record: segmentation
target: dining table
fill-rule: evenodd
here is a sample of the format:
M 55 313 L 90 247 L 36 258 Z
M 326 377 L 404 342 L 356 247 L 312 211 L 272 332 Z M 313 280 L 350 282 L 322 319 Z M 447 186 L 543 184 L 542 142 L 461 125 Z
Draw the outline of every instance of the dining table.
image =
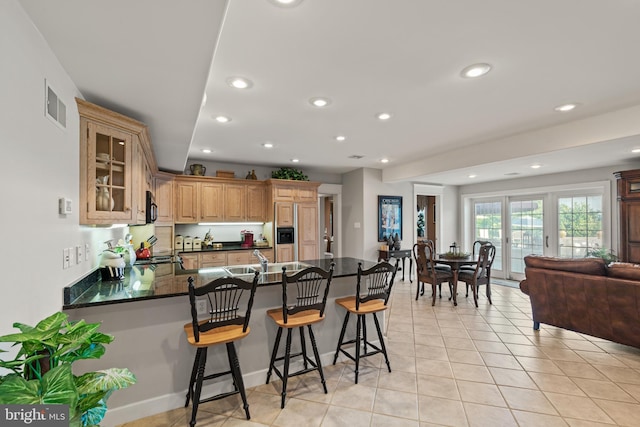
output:
M 461 267 L 467 265 L 473 265 L 477 264 L 477 259 L 475 259 L 470 255 L 466 257 L 450 257 L 440 253 L 435 261 L 439 264 L 444 264 L 450 266 L 453 276 L 453 282 L 452 297 L 454 306 L 457 306 L 457 290 L 458 274 Z

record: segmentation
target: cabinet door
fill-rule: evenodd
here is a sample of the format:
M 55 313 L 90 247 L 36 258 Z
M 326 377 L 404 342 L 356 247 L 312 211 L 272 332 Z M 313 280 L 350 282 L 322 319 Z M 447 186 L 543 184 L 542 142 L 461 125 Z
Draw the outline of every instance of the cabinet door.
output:
M 172 225 L 174 221 L 173 214 L 173 179 L 169 177 L 159 176 L 155 178 L 155 198 L 158 210 L 156 225 Z
M 146 202 L 147 180 L 148 166 L 142 148 L 139 143 L 138 137 L 134 135 L 133 162 L 133 177 L 135 193 L 134 194 L 134 202 L 136 214 L 136 224 L 144 224 L 146 221 Z
M 261 222 L 265 221 L 266 215 L 265 216 L 266 210 L 265 206 L 266 202 L 266 193 L 264 185 L 257 185 L 249 184 L 247 187 L 247 215 L 246 220 L 249 221 Z
M 245 251 L 231 251 L 227 252 L 227 261 L 228 265 L 236 265 L 251 264 L 251 256 L 252 252 L 247 250 Z
M 294 261 L 294 244 L 282 244 L 277 246 L 276 255 L 277 258 L 275 262 L 290 262 Z
M 295 187 L 291 186 L 273 186 L 273 195 L 274 201 L 290 201 L 292 202 L 296 200 L 297 192 Z
M 620 235 L 621 253 L 619 254 L 622 261 L 632 263 L 640 263 L 640 201 L 626 201 L 620 203 Z
M 200 205 L 201 209 L 199 221 L 206 222 L 219 222 L 224 221 L 225 204 L 224 203 L 224 185 L 220 183 L 200 182 Z
M 317 189 L 315 188 L 309 189 L 311 188 L 298 188 L 297 191 L 297 201 L 300 202 L 313 202 L 317 201 Z
M 318 232 L 318 207 L 316 203 L 303 203 L 298 205 L 298 222 L 297 226 L 298 240 L 298 248 L 299 254 L 298 259 L 301 260 L 319 259 Z
M 274 250 L 272 249 L 267 249 L 265 250 L 261 250 L 261 252 L 269 261 L 270 262 L 275 262 L 274 254 Z
M 199 221 L 198 208 L 198 187 L 197 182 L 176 181 L 174 186 L 175 194 L 175 223 L 195 223 Z
M 81 201 L 83 205 L 80 215 L 80 224 L 95 224 L 134 223 L 135 213 L 132 205 L 133 199 L 132 168 L 132 138 L 131 134 L 82 118 L 81 123 Z
M 227 260 L 227 252 L 204 252 L 200 254 L 200 268 L 213 267 L 226 266 L 228 261 Z
M 189 254 L 181 253 L 180 255 L 182 259 L 182 263 L 184 268 L 188 270 L 197 269 L 199 268 L 199 255 L 197 254 Z
M 287 202 L 277 202 L 276 205 L 276 227 L 294 227 L 294 204 Z
M 225 221 L 235 221 L 237 222 L 246 221 L 247 191 L 246 185 L 242 184 L 224 184 L 224 201 Z

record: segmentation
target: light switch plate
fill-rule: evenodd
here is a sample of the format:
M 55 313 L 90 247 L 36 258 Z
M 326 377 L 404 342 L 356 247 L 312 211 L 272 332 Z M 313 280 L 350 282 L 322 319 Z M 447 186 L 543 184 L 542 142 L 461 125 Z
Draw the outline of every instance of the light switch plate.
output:
M 202 314 L 206 314 L 207 310 L 207 304 L 206 300 L 202 299 L 200 299 L 196 301 L 197 314 L 204 315 Z
M 90 248 L 90 244 L 88 243 L 85 244 L 85 249 L 84 253 L 85 261 L 88 261 L 89 259 Z
M 63 251 L 63 269 L 68 269 L 70 266 L 70 260 L 71 252 L 71 248 L 64 248 Z
M 77 245 L 75 249 L 76 260 L 75 258 L 76 265 L 77 264 L 78 264 L 82 261 L 83 257 L 83 249 L 82 245 Z

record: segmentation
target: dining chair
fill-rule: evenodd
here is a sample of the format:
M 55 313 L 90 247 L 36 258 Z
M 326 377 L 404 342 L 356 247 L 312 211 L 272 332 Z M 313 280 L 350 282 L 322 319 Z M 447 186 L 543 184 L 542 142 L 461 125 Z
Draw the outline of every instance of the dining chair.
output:
M 417 268 L 417 278 L 416 301 L 419 296 L 424 294 L 424 284 L 428 283 L 432 285 L 432 306 L 435 306 L 436 294 L 436 288 L 438 288 L 441 299 L 441 287 L 443 282 L 448 282 L 451 290 L 451 283 L 453 279 L 453 273 L 450 268 L 448 270 L 436 268 L 435 253 L 434 247 L 426 242 L 418 242 L 413 247 L 413 252 Z
M 344 308 L 346 312 L 334 357 L 333 364 L 336 364 L 339 354 L 342 353 L 355 362 L 355 383 L 358 384 L 359 365 L 360 359 L 380 353 L 383 354 L 389 373 L 391 368 L 384 340 L 377 315 L 377 313 L 386 310 L 397 270 L 399 261 L 397 258 L 394 265 L 383 261 L 366 270 L 362 270 L 362 263 L 358 263 L 358 270 L 355 295 L 336 299 L 335 303 Z M 372 314 L 379 341 L 379 347 L 367 341 L 366 315 Z M 344 341 L 350 314 L 357 315 L 355 339 Z M 350 353 L 342 347 L 355 343 L 354 353 Z M 361 343 L 365 349 L 361 352 Z M 368 351 L 368 346 L 373 349 Z
M 473 287 L 472 288 L 475 306 L 478 307 L 478 293 L 480 285 L 486 285 L 486 293 L 490 304 L 492 304 L 491 298 L 490 279 L 490 271 L 493 260 L 495 257 L 496 250 L 495 246 L 489 243 L 480 246 L 478 259 L 474 270 L 461 270 L 458 275 L 458 280 L 465 282 L 467 289 L 467 296 L 469 286 Z
M 320 358 L 312 325 L 323 321 L 325 317 L 325 308 L 335 264 L 331 263 L 329 272 L 318 267 L 309 267 L 291 275 L 286 275 L 286 268 L 282 268 L 282 306 L 277 308 L 268 310 L 267 314 L 274 322 L 278 328 L 267 375 L 266 383 L 268 384 L 273 371 L 282 380 L 281 409 L 284 408 L 288 378 L 313 371 L 318 371 L 325 395 L 328 392 Z M 291 352 L 292 340 L 292 333 L 297 327 L 299 330 L 301 351 L 293 354 Z M 293 357 L 302 357 L 302 367 L 294 373 L 289 372 L 290 362 Z M 306 325 L 315 361 L 307 355 L 304 329 Z M 277 356 L 282 333 L 287 330 L 285 353 L 283 356 Z M 281 370 L 275 364 L 280 361 L 284 362 Z
M 487 244 L 492 244 L 489 240 L 477 240 L 473 242 L 472 251 L 472 258 L 477 260 L 481 246 Z M 475 271 L 476 267 L 475 265 L 466 265 L 460 267 L 460 271 Z M 468 297 L 469 286 L 467 284 L 466 289 L 466 293 L 465 297 Z
M 258 273 L 254 274 L 253 282 L 249 282 L 233 277 L 223 277 L 212 281 L 201 287 L 195 287 L 193 278 L 189 277 L 188 282 L 189 298 L 192 322 L 184 325 L 184 329 L 189 344 L 196 348 L 196 353 L 186 397 L 185 407 L 187 408 L 191 399 L 193 403 L 190 425 L 192 427 L 196 424 L 196 418 L 199 405 L 203 403 L 224 398 L 239 393 L 242 398 L 246 419 L 250 419 L 249 407 L 239 362 L 234 343 L 239 340 L 245 338 L 250 332 L 249 321 L 258 279 Z M 230 370 L 204 375 L 209 347 L 225 343 Z M 208 398 L 201 399 L 203 381 L 214 379 L 230 374 L 233 381 L 233 391 L 223 392 Z M 198 315 L 198 297 L 202 297 L 208 306 L 207 316 L 201 320 Z

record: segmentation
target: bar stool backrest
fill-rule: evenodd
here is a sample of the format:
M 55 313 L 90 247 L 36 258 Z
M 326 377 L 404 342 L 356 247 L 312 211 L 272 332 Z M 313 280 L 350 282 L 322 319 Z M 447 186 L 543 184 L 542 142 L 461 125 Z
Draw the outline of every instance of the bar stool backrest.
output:
M 286 268 L 283 267 L 282 276 L 283 320 L 287 324 L 288 315 L 292 315 L 307 310 L 317 310 L 321 318 L 324 314 L 325 308 L 329 290 L 333 274 L 335 263 L 331 263 L 329 271 L 323 269 L 318 267 L 308 267 L 290 276 L 286 274 Z
M 362 262 L 358 263 L 358 268 L 356 292 L 356 310 L 358 310 L 361 303 L 376 299 L 382 299 L 386 305 L 390 296 L 398 266 L 399 259 L 396 259 L 395 266 L 387 262 L 381 262 L 366 270 L 362 270 Z
M 200 287 L 195 287 L 193 278 L 189 276 L 188 283 L 194 339 L 199 343 L 199 335 L 215 328 L 231 325 L 242 325 L 245 333 L 249 323 L 250 315 L 257 286 L 258 274 L 257 271 L 251 283 L 235 277 L 223 277 L 212 281 Z M 199 320 L 197 310 L 197 299 L 201 296 L 206 296 L 208 311 L 208 318 Z

